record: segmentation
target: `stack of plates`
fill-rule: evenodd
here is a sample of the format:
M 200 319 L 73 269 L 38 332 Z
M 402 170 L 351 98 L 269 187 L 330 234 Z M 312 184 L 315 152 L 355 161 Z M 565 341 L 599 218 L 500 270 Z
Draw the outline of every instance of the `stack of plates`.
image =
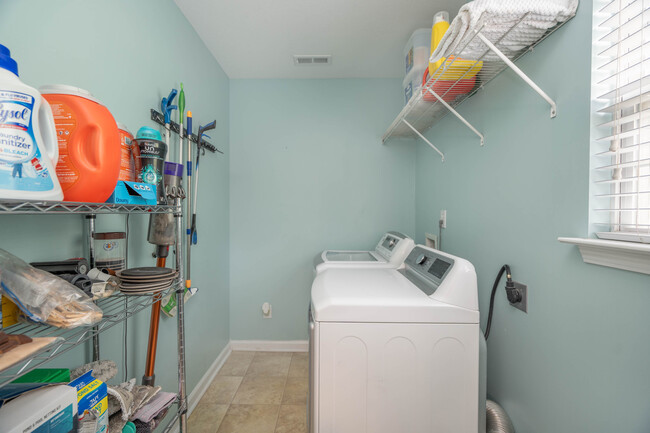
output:
M 172 269 L 156 267 L 141 267 L 139 268 L 132 268 L 116 272 L 117 277 L 120 279 L 120 291 L 126 294 L 139 294 L 154 293 L 162 291 L 170 287 L 178 276 L 178 272 Z

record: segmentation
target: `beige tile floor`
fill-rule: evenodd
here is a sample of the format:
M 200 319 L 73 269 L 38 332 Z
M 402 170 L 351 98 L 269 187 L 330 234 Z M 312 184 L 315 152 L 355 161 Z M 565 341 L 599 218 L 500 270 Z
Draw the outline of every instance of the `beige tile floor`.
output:
M 306 414 L 308 387 L 308 353 L 273 352 L 232 352 L 187 421 L 190 433 L 307 433 Z

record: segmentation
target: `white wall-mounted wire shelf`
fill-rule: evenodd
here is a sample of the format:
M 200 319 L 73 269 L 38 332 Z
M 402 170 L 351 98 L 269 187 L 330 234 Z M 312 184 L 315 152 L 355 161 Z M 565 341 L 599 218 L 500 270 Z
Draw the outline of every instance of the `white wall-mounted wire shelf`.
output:
M 464 42 L 439 67 L 432 78 L 411 99 L 392 123 L 382 138 L 382 143 L 396 137 L 421 138 L 438 153 L 444 162 L 444 154 L 427 139 L 423 134 L 446 115 L 451 112 L 478 136 L 481 145 L 485 144 L 483 135 L 454 109 L 469 98 L 505 69 L 510 68 L 518 75 L 551 106 L 551 118 L 555 117 L 557 112 L 555 102 L 514 64 L 517 59 L 529 52 L 538 44 L 568 21 L 561 23 L 545 32 L 539 39 L 517 51 L 513 51 L 502 46 L 509 34 L 516 31 L 525 20 L 525 16 L 499 35 L 493 31 L 485 32 L 486 28 L 479 28 Z M 474 68 L 463 68 L 461 62 L 469 60 L 476 62 L 483 62 L 476 76 L 475 83 L 471 89 L 460 90 L 468 83 L 467 79 Z M 463 52 L 470 45 L 473 52 L 482 52 L 480 56 L 464 57 Z M 455 74 L 460 76 L 456 80 L 445 83 L 439 82 L 441 77 Z M 483 33 L 488 33 L 490 38 L 485 37 Z
M 60 337 L 61 339 L 35 354 L 0 372 L 0 387 L 7 385 L 12 381 L 43 364 L 91 339 L 97 335 L 124 321 L 139 312 L 149 307 L 156 301 L 180 286 L 181 282 L 177 282 L 167 290 L 151 295 L 126 295 L 118 293 L 108 298 L 100 300 L 96 303 L 102 310 L 103 316 L 100 322 L 94 326 L 88 326 L 69 329 L 64 329 L 37 323 L 19 323 L 3 329 L 8 334 L 24 334 L 30 337 Z
M 175 206 L 160 205 L 154 206 L 101 203 L 62 202 L 4 200 L 0 201 L 0 214 L 67 214 L 72 213 L 89 215 L 104 214 L 117 214 L 136 213 L 147 214 L 174 213 L 181 212 L 179 208 Z

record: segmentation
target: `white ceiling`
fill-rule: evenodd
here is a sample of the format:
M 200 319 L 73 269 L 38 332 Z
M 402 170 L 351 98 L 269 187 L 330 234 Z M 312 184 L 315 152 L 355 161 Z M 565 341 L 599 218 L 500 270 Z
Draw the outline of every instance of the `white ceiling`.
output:
M 448 10 L 452 18 L 465 1 L 460 0 L 174 0 L 230 78 L 398 78 L 403 76 L 402 50 L 414 29 L 431 26 L 433 16 L 437 11 Z M 294 66 L 293 54 L 332 54 L 332 65 Z

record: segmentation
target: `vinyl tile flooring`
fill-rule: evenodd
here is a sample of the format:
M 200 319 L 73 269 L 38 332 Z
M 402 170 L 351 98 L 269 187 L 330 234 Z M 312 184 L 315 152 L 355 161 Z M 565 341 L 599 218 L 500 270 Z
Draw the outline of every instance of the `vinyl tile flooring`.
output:
M 190 416 L 188 422 L 188 430 L 192 433 L 307 433 L 308 353 L 272 352 L 253 352 L 233 351 Z

